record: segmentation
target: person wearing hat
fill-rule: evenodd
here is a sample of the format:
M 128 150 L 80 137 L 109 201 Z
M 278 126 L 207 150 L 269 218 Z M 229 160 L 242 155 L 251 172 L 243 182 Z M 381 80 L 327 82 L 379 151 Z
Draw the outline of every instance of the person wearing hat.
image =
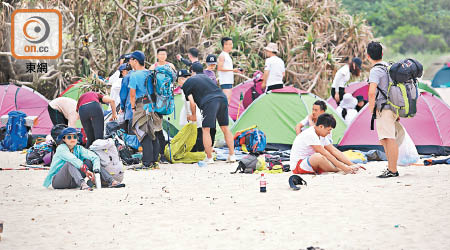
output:
M 191 114 L 187 116 L 189 121 L 197 121 L 197 106 L 201 109 L 203 117 L 202 122 L 202 137 L 206 155 L 205 162 L 210 164 L 214 162 L 212 155 L 212 139 L 210 134 L 210 130 L 216 127 L 216 121 L 217 121 L 224 135 L 229 151 L 229 156 L 226 162 L 235 162 L 236 158 L 234 151 L 233 135 L 228 126 L 229 122 L 228 109 L 228 103 L 227 98 L 220 88 L 216 85 L 213 82 L 209 77 L 204 74 L 197 74 L 190 77 L 182 72 L 179 72 L 178 82 L 185 96 L 185 100 L 190 102 L 189 103 Z
M 202 122 L 203 118 L 200 109 L 199 110 L 196 104 L 196 116 L 197 134 L 197 138 L 196 143 L 190 152 L 200 152 L 204 151 L 203 139 Z M 180 119 L 179 123 L 181 127 L 189 123 L 188 117 L 192 112 L 190 106 L 190 101 L 185 101 L 185 105 L 182 106 L 180 113 Z M 183 69 L 177 72 L 178 80 L 180 84 L 181 79 L 190 77 L 191 75 L 187 70 Z M 213 145 L 215 140 L 216 128 L 210 128 L 211 141 Z M 181 90 L 182 94 L 184 100 L 186 100 L 183 89 Z
M 357 112 L 359 112 L 367 103 L 367 102 L 364 98 L 363 96 L 359 95 L 360 96 L 356 96 L 356 98 L 358 102 L 356 108 Z
M 121 123 L 121 127 L 125 130 L 127 134 L 132 134 L 131 127 L 131 122 L 133 115 L 129 95 L 129 80 L 131 75 L 134 71 L 129 63 L 126 63 L 125 69 L 121 72 L 123 77 L 122 79 L 120 91 L 119 95 L 120 97 L 120 109 L 119 114 L 124 114 L 124 121 L 122 125 Z M 121 66 L 122 68 L 123 70 L 123 66 Z
M 129 82 L 130 94 L 130 102 L 133 113 L 131 128 L 141 144 L 143 149 L 142 164 L 143 164 L 142 168 L 147 169 L 159 169 L 158 158 L 160 150 L 159 142 L 155 133 L 162 130 L 162 117 L 153 112 L 148 112 L 144 109 L 151 101 L 149 95 L 153 94 L 153 84 L 146 85 L 146 81 L 149 71 L 144 67 L 145 60 L 145 56 L 143 52 L 139 51 L 134 51 L 131 56 L 130 63 L 134 71 L 130 76 Z
M 332 99 L 333 97 L 338 105 L 339 105 L 340 101 L 342 100 L 345 93 L 345 87 L 347 83 L 350 79 L 351 75 L 358 76 L 356 77 L 360 76 L 361 69 L 362 65 L 362 61 L 359 57 L 355 57 L 350 61 L 339 69 L 336 73 L 331 87 L 331 93 Z
M 60 143 L 56 150 L 55 154 L 53 155 L 52 160 L 48 174 L 44 181 L 43 187 L 49 187 L 51 184 L 54 189 L 69 189 L 78 187 L 83 190 L 93 190 L 85 181 L 85 177 L 88 177 L 91 182 L 95 184 L 95 176 L 93 172 L 95 170 L 99 170 L 102 180 L 107 183 L 109 187 L 115 187 L 121 184 L 114 180 L 112 176 L 105 169 L 100 167 L 100 159 L 95 153 L 77 144 L 78 140 L 77 135 L 77 129 L 68 127 L 64 129 L 57 137 L 57 143 Z
M 215 71 L 217 64 L 217 58 L 215 55 L 211 54 L 210 54 L 206 57 L 206 61 L 207 67 L 205 71 L 204 69 L 204 74 L 207 75 L 217 86 L 217 80 L 216 76 Z
M 353 97 L 351 93 L 346 93 L 343 97 L 343 98 L 339 105 L 336 109 L 337 112 L 347 125 L 350 125 L 351 123 L 358 113 L 356 109 L 355 109 L 358 102 L 356 98 Z
M 217 68 L 220 87 L 223 91 L 226 96 L 229 102 L 232 92 L 232 88 L 234 83 L 234 73 L 240 72 L 240 69 L 237 68 L 233 69 L 233 62 L 230 54 L 233 48 L 233 40 L 229 37 L 223 37 L 221 40 L 221 44 L 224 50 L 219 54 Z
M 111 85 L 110 94 L 111 97 L 114 101 L 117 106 L 120 102 L 120 92 L 122 80 L 120 76 L 121 72 L 120 67 L 124 64 L 128 63 L 129 60 L 131 55 L 129 54 L 124 54 L 119 57 L 119 64 L 118 69 L 114 74 L 109 77 L 108 81 Z M 111 109 L 110 107 L 109 110 Z
M 266 90 L 264 91 L 268 91 L 276 89 L 280 89 L 284 87 L 283 83 L 283 79 L 285 75 L 285 65 L 282 59 L 277 56 L 277 53 L 279 53 L 277 43 L 270 43 L 264 48 L 265 54 L 267 58 L 265 62 L 264 74 L 263 75 L 263 80 L 261 88 Z

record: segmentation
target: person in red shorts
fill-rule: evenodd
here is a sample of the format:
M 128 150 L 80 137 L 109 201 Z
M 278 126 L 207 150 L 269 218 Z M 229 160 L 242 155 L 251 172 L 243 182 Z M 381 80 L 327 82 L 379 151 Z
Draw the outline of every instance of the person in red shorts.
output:
M 290 160 L 290 166 L 294 174 L 320 174 L 324 172 L 337 172 L 342 171 L 345 173 L 356 173 L 359 168 L 350 161 L 343 153 L 333 146 L 331 139 L 328 136 L 332 130 L 336 127 L 336 120 L 331 114 L 325 113 L 318 117 L 315 126 L 310 127 L 298 135 L 294 141 L 291 149 Z

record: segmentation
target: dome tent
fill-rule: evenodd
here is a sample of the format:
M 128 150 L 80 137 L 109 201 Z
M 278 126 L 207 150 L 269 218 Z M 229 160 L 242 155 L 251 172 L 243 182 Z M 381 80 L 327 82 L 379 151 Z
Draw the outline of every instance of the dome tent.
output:
M 10 83 L 2 83 L 0 86 L 0 116 L 7 115 L 11 111 L 17 110 L 24 112 L 28 116 L 37 116 L 38 118 L 37 123 L 32 127 L 32 131 L 33 135 L 46 135 L 50 133 L 52 127 L 52 123 L 48 113 L 48 105 L 49 101 L 42 95 L 33 89 L 26 86 L 22 86 Z
M 427 92 L 420 93 L 417 103 L 417 114 L 412 118 L 400 119 L 400 123 L 403 125 L 415 144 L 419 154 L 427 154 L 446 155 L 450 154 L 450 107 L 440 99 Z M 372 149 L 378 149 L 383 150 L 383 148 L 379 143 L 376 130 L 370 130 L 371 113 L 366 106 L 360 111 L 358 115 L 349 126 L 342 139 L 339 144 L 340 150 L 355 149 L 364 151 Z
M 435 88 L 443 88 L 450 87 L 450 62 L 445 64 L 444 64 L 443 68 L 440 69 L 435 75 L 432 80 L 432 84 L 431 86 Z
M 266 134 L 268 147 L 276 149 L 289 149 L 296 136 L 295 129 L 296 124 L 302 120 L 310 114 L 314 102 L 322 99 L 312 94 L 301 91 L 292 87 L 286 87 L 282 89 L 263 94 L 259 97 L 249 106 L 235 123 L 232 129 L 233 133 L 255 125 Z M 337 126 L 333 131 L 333 142 L 338 143 L 342 137 L 346 128 L 344 121 L 339 117 L 334 109 L 328 104 L 326 113 L 331 113 L 335 118 L 337 122 Z

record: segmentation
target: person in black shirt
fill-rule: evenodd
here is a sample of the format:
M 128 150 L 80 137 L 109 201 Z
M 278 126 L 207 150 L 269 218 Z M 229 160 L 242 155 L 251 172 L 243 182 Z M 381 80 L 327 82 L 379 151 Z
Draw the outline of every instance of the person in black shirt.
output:
M 207 158 L 204 160 L 208 163 L 214 163 L 212 156 L 212 143 L 210 133 L 210 129 L 216 127 L 216 119 L 223 132 L 229 151 L 229 156 L 227 162 L 235 162 L 236 158 L 234 154 L 234 147 L 233 136 L 228 126 L 229 122 L 228 111 L 228 102 L 226 96 L 218 86 L 205 74 L 197 74 L 194 76 L 190 77 L 186 70 L 180 70 L 178 73 L 179 83 L 185 95 L 187 101 L 189 101 L 192 114 L 188 116 L 188 120 L 192 121 L 196 121 L 196 103 L 202 112 L 203 116 L 202 126 L 203 136 L 203 142 Z
M 176 55 L 177 59 L 189 67 L 191 72 L 199 73 L 203 72 L 203 66 L 199 61 L 198 57 L 199 53 L 199 50 L 195 48 L 190 48 L 188 51 L 188 56 L 189 60 L 188 60 L 184 58 L 179 54 Z M 201 69 L 201 71 L 197 71 L 200 69 Z

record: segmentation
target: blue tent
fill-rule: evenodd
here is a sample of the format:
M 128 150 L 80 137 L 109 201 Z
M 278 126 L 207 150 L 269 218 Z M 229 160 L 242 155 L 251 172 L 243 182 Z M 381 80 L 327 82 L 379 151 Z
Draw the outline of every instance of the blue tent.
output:
M 435 75 L 432 81 L 432 85 L 431 86 L 435 88 L 443 88 L 450 87 L 450 63 L 446 63 L 443 68 L 440 69 Z

